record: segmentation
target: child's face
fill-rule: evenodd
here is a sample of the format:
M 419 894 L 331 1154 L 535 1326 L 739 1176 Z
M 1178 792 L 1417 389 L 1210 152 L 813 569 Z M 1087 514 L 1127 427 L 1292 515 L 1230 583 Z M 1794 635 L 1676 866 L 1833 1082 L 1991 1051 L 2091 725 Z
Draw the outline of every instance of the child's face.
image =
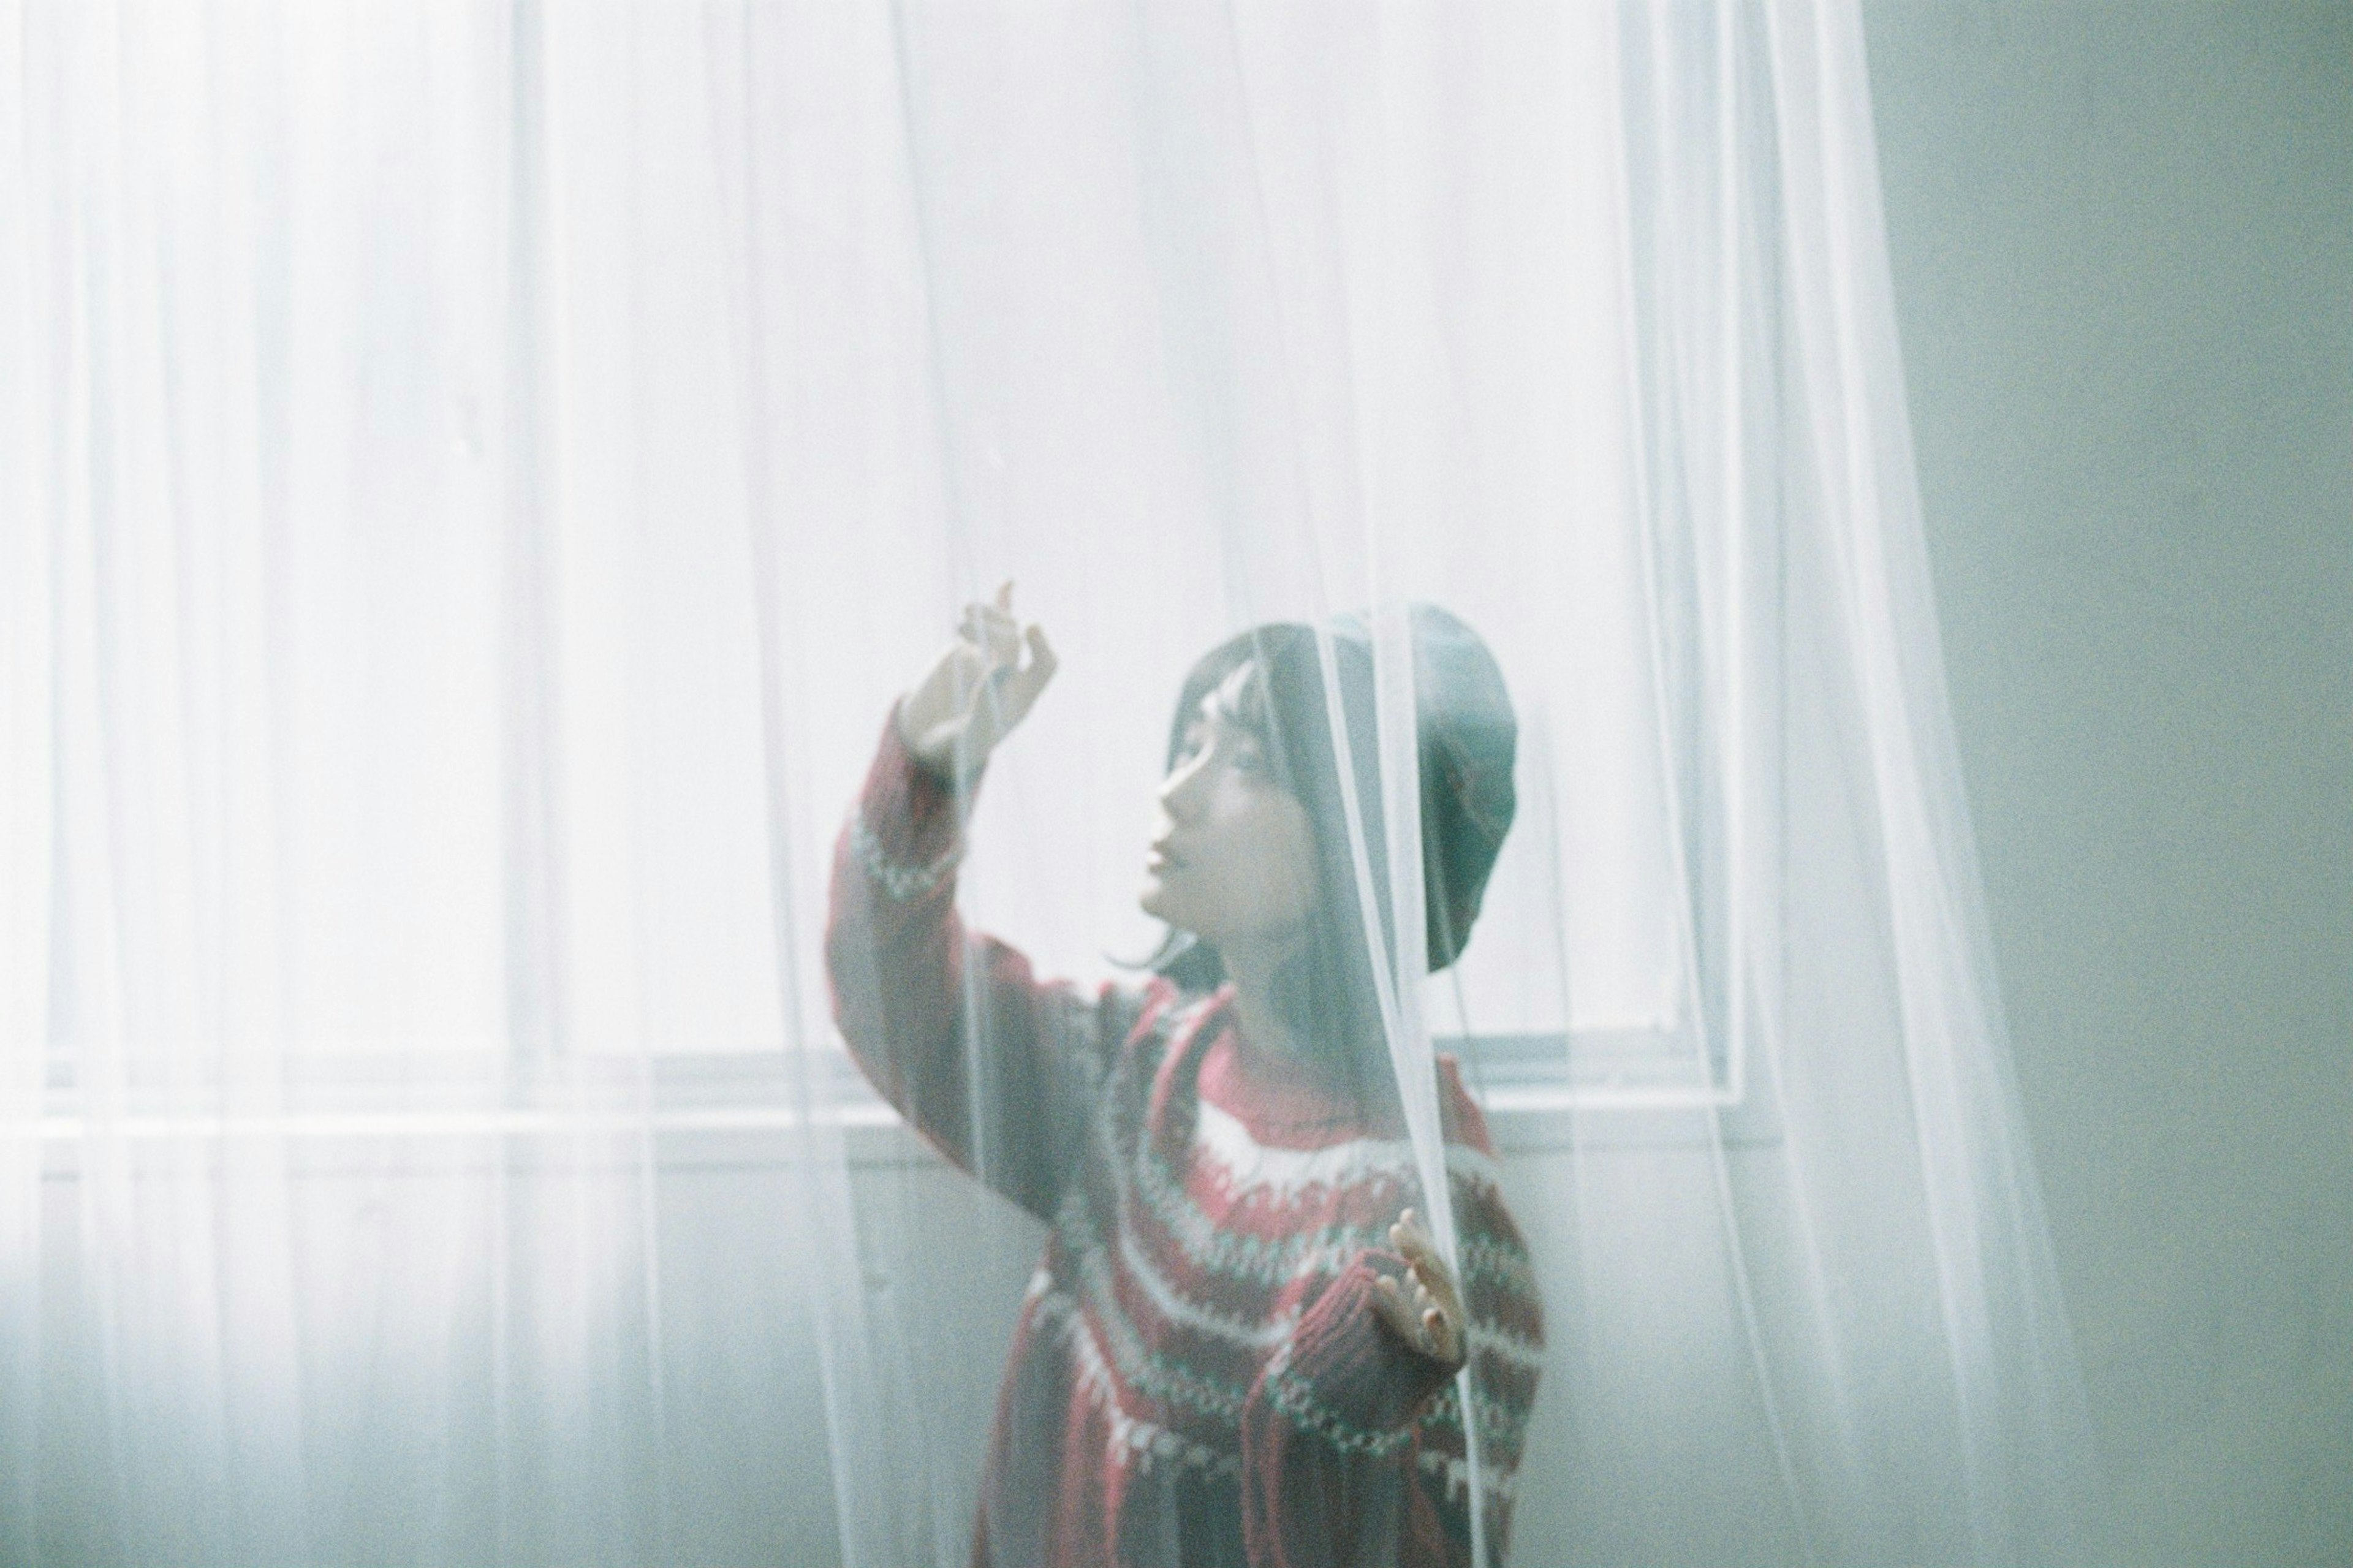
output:
M 1217 946 L 1288 939 L 1314 910 L 1317 879 L 1312 824 L 1305 807 L 1276 780 L 1261 740 L 1232 717 L 1254 668 L 1246 662 L 1208 696 L 1188 729 L 1177 760 L 1158 791 L 1159 809 L 1140 901 L 1145 911 Z

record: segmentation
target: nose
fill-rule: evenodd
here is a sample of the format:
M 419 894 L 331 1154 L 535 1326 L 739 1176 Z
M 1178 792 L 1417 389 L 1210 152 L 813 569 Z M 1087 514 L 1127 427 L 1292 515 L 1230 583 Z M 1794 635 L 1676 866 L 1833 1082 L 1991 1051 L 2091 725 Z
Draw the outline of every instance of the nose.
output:
M 1208 748 L 1200 748 L 1172 768 L 1157 789 L 1157 799 L 1172 817 L 1185 816 L 1199 792 L 1192 786 L 1207 773 Z

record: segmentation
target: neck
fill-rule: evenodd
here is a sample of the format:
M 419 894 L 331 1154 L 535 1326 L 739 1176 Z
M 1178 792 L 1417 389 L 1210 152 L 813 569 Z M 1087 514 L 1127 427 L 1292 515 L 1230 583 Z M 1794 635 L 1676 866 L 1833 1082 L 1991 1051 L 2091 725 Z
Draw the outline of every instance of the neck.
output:
M 1248 1055 L 1276 1060 L 1305 1060 L 1310 1047 L 1287 1026 L 1273 1003 L 1277 975 L 1297 949 L 1297 939 L 1233 939 L 1218 944 L 1218 953 L 1234 987 L 1233 1010 L 1240 1046 Z

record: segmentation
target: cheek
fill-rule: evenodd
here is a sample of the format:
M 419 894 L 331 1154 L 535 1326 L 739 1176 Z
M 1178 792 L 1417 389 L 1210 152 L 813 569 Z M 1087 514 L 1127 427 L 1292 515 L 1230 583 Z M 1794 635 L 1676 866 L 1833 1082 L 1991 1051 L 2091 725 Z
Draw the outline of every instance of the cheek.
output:
M 1148 876 L 1142 901 L 1146 911 L 1213 940 L 1293 928 L 1314 913 L 1318 898 L 1319 879 L 1314 836 L 1305 809 L 1286 795 L 1236 779 L 1228 781 L 1207 799 L 1185 837 L 1188 853 L 1181 868 Z
M 1238 835 L 1245 848 L 1240 859 L 1252 922 L 1267 929 L 1291 925 L 1305 919 L 1314 909 L 1318 879 L 1313 836 L 1303 809 L 1284 796 L 1273 801 L 1262 801 L 1251 815 L 1245 833 Z

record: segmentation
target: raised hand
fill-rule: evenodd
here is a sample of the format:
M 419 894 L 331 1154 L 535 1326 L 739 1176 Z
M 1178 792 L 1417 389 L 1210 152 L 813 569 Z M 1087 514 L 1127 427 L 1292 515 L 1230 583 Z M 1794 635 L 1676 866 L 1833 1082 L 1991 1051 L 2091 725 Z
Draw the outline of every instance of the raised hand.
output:
M 992 601 L 967 604 L 955 638 L 926 674 L 900 701 L 897 721 L 901 738 L 919 762 L 949 777 L 968 778 L 976 773 L 991 752 L 1027 714 L 1055 671 L 1058 661 L 1041 628 L 1033 623 L 1024 627 L 1013 616 L 1011 581 L 1006 582 Z
M 1419 1222 L 1415 1211 L 1409 1207 L 1388 1231 L 1391 1244 L 1407 1261 L 1411 1292 L 1394 1277 L 1382 1276 L 1375 1286 L 1374 1307 L 1385 1322 L 1409 1345 L 1448 1366 L 1459 1367 L 1463 1362 L 1465 1310 L 1454 1276 Z

